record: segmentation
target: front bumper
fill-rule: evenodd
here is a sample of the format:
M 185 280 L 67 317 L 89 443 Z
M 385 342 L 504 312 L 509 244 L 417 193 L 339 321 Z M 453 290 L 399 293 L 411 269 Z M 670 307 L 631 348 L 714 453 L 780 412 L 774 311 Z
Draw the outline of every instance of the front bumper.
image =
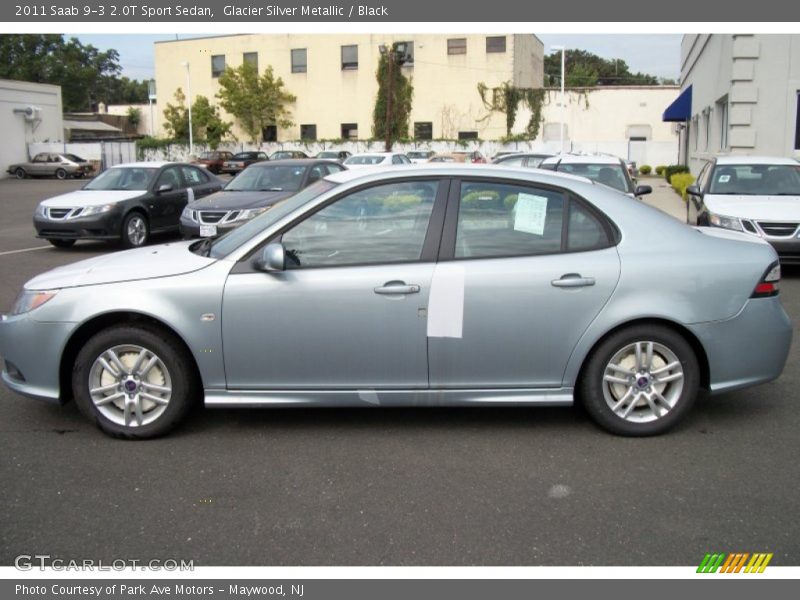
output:
M 64 398 L 59 385 L 60 360 L 74 323 L 46 323 L 32 320 L 27 313 L 22 315 L 0 315 L 0 355 L 3 359 L 1 379 L 13 391 L 26 396 L 54 403 L 62 403 Z
M 218 237 L 225 234 L 241 225 L 247 221 L 238 222 L 226 224 L 215 224 L 216 230 L 216 234 L 213 236 L 201 236 L 201 226 L 198 222 L 187 219 L 182 216 L 179 225 L 180 234 L 185 238 L 214 237 Z
M 688 326 L 705 348 L 709 366 L 709 390 L 713 393 L 725 392 L 771 381 L 779 377 L 783 370 L 789 353 L 792 337 L 792 324 L 778 297 L 750 299 L 736 316 L 728 320 L 696 324 Z
M 787 238 L 783 239 L 769 238 L 765 238 L 773 247 L 779 255 L 780 262 L 783 264 L 800 264 L 800 238 Z
M 39 215 L 34 216 L 33 222 L 37 233 L 37 237 L 47 239 L 87 239 L 106 240 L 117 239 L 121 238 L 122 214 L 116 209 L 108 212 L 87 217 L 79 217 L 74 219 L 64 220 L 47 219 Z

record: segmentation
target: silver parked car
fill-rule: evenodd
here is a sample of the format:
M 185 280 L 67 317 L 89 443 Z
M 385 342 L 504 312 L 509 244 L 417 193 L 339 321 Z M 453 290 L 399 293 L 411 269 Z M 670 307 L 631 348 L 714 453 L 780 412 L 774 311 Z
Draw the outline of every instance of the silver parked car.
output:
M 212 407 L 463 405 L 569 405 L 577 398 L 601 426 L 620 435 L 653 435 L 671 428 L 687 413 L 700 387 L 717 394 L 778 378 L 787 359 L 792 328 L 778 297 L 780 270 L 773 247 L 750 235 L 713 228 L 694 229 L 603 185 L 581 177 L 492 166 L 428 165 L 400 169 L 348 171 L 328 176 L 219 239 L 172 243 L 94 258 L 49 271 L 28 282 L 11 310 L 0 322 L 0 353 L 4 359 L 3 381 L 16 392 L 58 403 L 74 396 L 81 410 L 107 434 L 142 439 L 167 432 L 199 398 Z
M 93 165 L 88 161 L 71 153 L 57 153 L 43 152 L 35 155 L 33 159 L 27 162 L 10 165 L 6 171 L 19 179 L 23 179 L 27 177 L 55 177 L 62 180 L 71 177 L 82 177 L 93 174 Z

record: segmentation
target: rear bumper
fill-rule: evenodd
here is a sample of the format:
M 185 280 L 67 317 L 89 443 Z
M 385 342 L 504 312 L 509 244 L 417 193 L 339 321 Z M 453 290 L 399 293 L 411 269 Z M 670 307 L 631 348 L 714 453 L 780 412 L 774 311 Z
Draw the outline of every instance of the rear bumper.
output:
M 783 370 L 788 356 L 792 338 L 792 324 L 778 297 L 750 299 L 736 316 L 727 320 L 687 326 L 697 337 L 705 349 L 709 365 L 709 388 L 712 393 L 724 392 L 764 383 L 778 378 Z

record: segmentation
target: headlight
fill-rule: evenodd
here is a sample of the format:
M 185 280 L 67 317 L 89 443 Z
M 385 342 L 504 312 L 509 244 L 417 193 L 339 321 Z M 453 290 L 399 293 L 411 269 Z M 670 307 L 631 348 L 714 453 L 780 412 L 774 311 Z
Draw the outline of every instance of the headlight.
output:
M 729 229 L 739 231 L 743 231 L 743 228 L 740 219 L 711 213 L 709 215 L 709 222 L 711 226 Z
M 45 203 L 40 203 L 37 207 L 36 211 L 36 215 L 39 216 L 43 217 L 47 217 L 47 210 L 44 204 Z
M 188 206 L 183 209 L 182 214 L 182 218 L 184 218 L 196 222 L 197 220 L 197 211 L 190 209 Z
M 18 296 L 14 303 L 10 315 L 16 315 L 23 314 L 31 311 L 43 305 L 55 296 L 58 290 L 34 291 L 23 290 Z
M 112 203 L 107 204 L 85 207 L 76 217 L 82 217 L 105 213 L 111 211 L 116 205 Z
M 249 220 L 268 210 L 269 207 L 265 207 L 263 208 L 258 208 L 242 210 L 239 214 L 234 221 L 244 221 Z

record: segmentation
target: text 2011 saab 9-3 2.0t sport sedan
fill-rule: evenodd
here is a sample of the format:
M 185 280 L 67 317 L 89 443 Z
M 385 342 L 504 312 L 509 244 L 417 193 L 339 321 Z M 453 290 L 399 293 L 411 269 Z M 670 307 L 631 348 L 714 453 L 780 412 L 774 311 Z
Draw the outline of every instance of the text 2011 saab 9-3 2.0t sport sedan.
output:
M 719 393 L 769 381 L 780 375 L 790 347 L 791 325 L 778 297 L 780 272 L 774 248 L 754 236 L 711 228 L 691 228 L 612 189 L 575 176 L 494 166 L 426 165 L 380 170 L 351 171 L 330 175 L 219 239 L 172 243 L 94 258 L 49 271 L 29 281 L 0 325 L 0 354 L 4 359 L 3 381 L 14 391 L 55 402 L 74 397 L 82 411 L 107 434 L 141 439 L 164 433 L 181 420 L 196 400 L 215 407 L 494 405 L 569 405 L 577 398 L 596 422 L 617 435 L 653 435 L 669 429 L 687 413 L 700 387 Z

